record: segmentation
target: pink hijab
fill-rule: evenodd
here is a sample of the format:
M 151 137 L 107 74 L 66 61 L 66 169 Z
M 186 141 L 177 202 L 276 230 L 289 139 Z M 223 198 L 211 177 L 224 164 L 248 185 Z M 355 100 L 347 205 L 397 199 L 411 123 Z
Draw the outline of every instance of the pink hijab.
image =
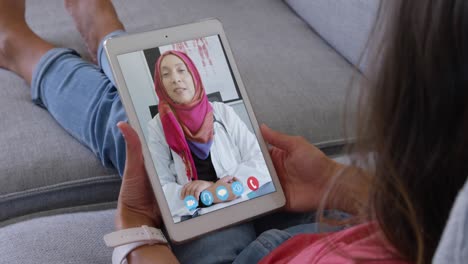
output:
M 158 109 L 166 140 L 170 148 L 180 156 L 185 164 L 186 172 L 189 181 L 198 179 L 198 177 L 191 151 L 201 159 L 207 159 L 213 140 L 213 111 L 206 95 L 200 75 L 192 60 L 184 53 L 172 50 L 164 53 L 157 60 L 155 69 L 154 78 L 155 89 L 159 100 Z M 175 55 L 184 62 L 193 79 L 195 89 L 195 93 L 191 102 L 186 104 L 176 104 L 168 95 L 161 79 L 160 70 L 162 59 L 169 54 Z

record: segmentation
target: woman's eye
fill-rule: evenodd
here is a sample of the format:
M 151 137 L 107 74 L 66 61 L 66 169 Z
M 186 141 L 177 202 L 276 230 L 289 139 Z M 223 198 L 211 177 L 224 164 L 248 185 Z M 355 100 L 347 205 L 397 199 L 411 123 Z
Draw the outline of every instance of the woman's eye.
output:
M 162 73 L 163 78 L 164 77 L 166 77 L 170 74 L 166 73 Z
M 185 69 L 179 69 L 179 72 L 185 72 Z

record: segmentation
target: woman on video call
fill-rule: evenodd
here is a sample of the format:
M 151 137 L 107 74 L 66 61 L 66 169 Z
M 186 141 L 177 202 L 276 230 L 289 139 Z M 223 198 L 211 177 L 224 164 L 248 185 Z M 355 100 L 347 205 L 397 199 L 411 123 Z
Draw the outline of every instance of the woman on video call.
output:
M 188 208 L 183 199 L 191 196 L 199 201 L 199 207 L 231 201 L 238 197 L 232 191 L 232 182 L 241 182 L 245 187 L 248 175 L 238 172 L 247 168 L 250 174 L 260 178 L 262 183 L 269 181 L 268 171 L 259 146 L 255 137 L 248 129 L 232 108 L 222 103 L 210 103 L 207 98 L 202 80 L 194 63 L 185 53 L 173 50 L 163 53 L 156 62 L 154 80 L 156 93 L 159 99 L 158 113 L 148 124 L 149 148 L 153 158 L 159 178 L 172 213 L 173 217 L 192 216 L 198 211 L 194 208 Z M 216 189 L 223 185 L 228 191 L 228 196 L 221 199 L 217 196 Z M 212 194 L 212 199 L 204 200 L 200 198 L 201 193 L 206 190 Z

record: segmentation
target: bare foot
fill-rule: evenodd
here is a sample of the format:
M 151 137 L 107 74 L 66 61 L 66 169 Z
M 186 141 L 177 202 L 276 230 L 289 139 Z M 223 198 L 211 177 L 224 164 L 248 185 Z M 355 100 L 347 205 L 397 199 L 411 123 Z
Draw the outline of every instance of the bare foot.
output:
M 111 1 L 109 0 L 65 0 L 65 7 L 73 19 L 78 30 L 85 41 L 87 48 L 94 62 L 96 61 L 97 51 L 100 41 L 108 34 L 116 30 L 124 29 L 123 25 L 118 18 L 117 14 Z
M 1 1 L 0 4 L 0 67 L 5 68 L 9 70 L 14 70 L 10 67 L 13 66 L 11 62 L 12 58 L 10 50 L 12 49 L 11 41 L 9 41 L 15 34 L 16 31 L 23 31 L 27 26 L 26 22 L 24 18 L 25 10 L 25 1 Z
M 15 72 L 29 83 L 31 83 L 32 73 L 36 65 L 42 56 L 49 50 L 53 48 L 53 45 L 43 40 L 32 31 L 27 24 L 24 17 L 25 11 L 25 0 L 2 0 L 0 3 L 0 67 Z

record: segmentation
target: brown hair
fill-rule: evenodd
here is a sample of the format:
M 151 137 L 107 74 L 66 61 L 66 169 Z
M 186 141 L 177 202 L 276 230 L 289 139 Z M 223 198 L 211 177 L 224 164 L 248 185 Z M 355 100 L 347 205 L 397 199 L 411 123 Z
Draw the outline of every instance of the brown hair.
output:
M 460 0 L 394 0 L 382 2 L 379 11 L 379 22 L 375 27 L 373 37 L 382 36 L 373 52 L 375 60 L 367 74 L 368 89 L 363 90 L 357 118 L 357 140 L 353 153 L 360 154 L 361 161 L 367 159 L 369 153 L 373 153 L 369 168 L 372 174 L 367 205 L 363 206 L 369 219 L 377 221 L 385 237 L 405 259 L 418 263 L 430 263 L 437 246 L 456 195 L 468 176 L 468 1 Z

